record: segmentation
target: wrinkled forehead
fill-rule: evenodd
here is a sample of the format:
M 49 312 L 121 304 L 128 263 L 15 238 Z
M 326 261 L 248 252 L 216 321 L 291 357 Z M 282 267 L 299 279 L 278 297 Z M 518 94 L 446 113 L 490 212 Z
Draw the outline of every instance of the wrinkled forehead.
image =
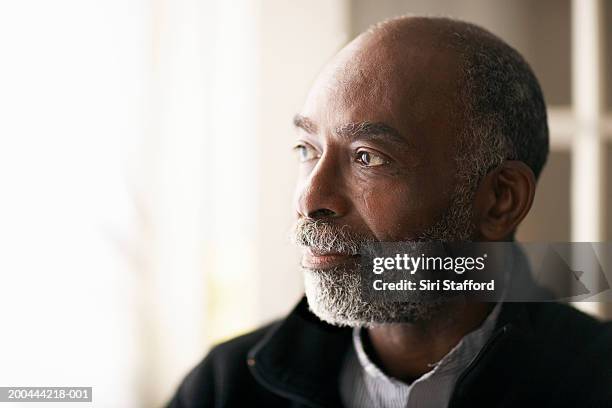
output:
M 429 133 L 445 126 L 456 128 L 461 120 L 462 109 L 459 94 L 462 80 L 460 59 L 450 46 L 446 46 L 443 40 L 430 33 L 423 33 L 417 30 L 383 35 L 363 35 L 344 48 L 323 70 L 313 85 L 300 115 L 312 118 L 322 127 L 335 128 L 344 124 L 364 121 L 383 122 L 403 131 L 413 134 L 417 132 Z

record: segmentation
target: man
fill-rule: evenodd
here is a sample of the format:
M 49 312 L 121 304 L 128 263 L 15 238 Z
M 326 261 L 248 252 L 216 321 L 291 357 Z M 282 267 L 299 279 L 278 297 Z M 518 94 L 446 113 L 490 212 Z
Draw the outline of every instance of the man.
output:
M 418 298 L 403 302 L 373 302 L 363 297 L 361 276 L 357 270 L 361 247 L 368 242 L 476 241 L 487 242 L 512 241 L 517 227 L 529 211 L 548 150 L 548 132 L 545 105 L 538 82 L 522 56 L 498 38 L 474 25 L 443 18 L 402 17 L 378 24 L 346 46 L 320 74 L 295 120 L 300 173 L 295 202 L 296 219 L 295 242 L 305 250 L 302 262 L 306 296 L 285 319 L 218 346 L 185 379 L 169 406 L 178 407 L 264 406 L 269 407 L 336 407 L 612 406 L 612 328 L 565 305 L 550 303 L 427 302 Z

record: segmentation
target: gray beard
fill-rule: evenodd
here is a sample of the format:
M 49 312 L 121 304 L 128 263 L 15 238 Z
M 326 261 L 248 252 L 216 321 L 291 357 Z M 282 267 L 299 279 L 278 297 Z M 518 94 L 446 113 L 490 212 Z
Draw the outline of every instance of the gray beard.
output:
M 361 327 L 371 327 L 378 324 L 401 323 L 413 323 L 430 319 L 443 306 L 444 302 L 440 300 L 426 299 L 421 300 L 415 299 L 408 302 L 383 302 L 363 301 L 362 296 L 362 277 L 359 272 L 345 268 L 336 268 L 323 270 L 303 269 L 305 292 L 310 310 L 323 321 L 338 326 Z
M 362 294 L 362 276 L 356 264 L 322 270 L 302 268 L 304 279 L 305 292 L 310 310 L 322 320 L 335 326 L 368 327 L 380 324 L 401 323 L 415 323 L 430 320 L 439 314 L 446 302 L 444 298 L 427 299 L 417 291 L 411 301 L 403 302 L 380 302 L 364 301 Z M 462 194 L 456 193 L 447 212 L 436 223 L 421 234 L 416 241 L 466 241 L 471 238 L 474 230 L 471 223 L 471 194 Z M 327 247 L 331 248 L 338 239 L 354 244 L 344 233 L 334 235 L 322 233 L 312 239 L 317 246 L 324 247 L 327 239 Z M 306 240 L 296 237 L 295 240 L 303 244 Z

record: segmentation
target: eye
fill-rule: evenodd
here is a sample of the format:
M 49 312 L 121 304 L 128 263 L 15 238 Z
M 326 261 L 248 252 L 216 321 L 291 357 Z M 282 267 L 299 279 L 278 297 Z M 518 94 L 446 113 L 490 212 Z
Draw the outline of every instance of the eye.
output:
M 362 165 L 366 167 L 375 167 L 383 165 L 388 163 L 388 160 L 381 154 L 376 153 L 369 150 L 361 149 L 356 152 L 356 161 Z
M 306 162 L 311 160 L 318 159 L 320 156 L 318 152 L 315 148 L 310 145 L 306 143 L 299 143 L 292 149 L 297 152 L 298 158 L 300 162 Z

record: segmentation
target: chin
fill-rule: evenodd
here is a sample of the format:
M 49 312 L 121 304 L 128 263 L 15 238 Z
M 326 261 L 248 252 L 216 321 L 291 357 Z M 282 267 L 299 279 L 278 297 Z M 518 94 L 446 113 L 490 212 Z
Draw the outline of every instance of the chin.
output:
M 305 292 L 310 311 L 323 321 L 335 326 L 346 327 L 369 327 L 382 324 L 415 323 L 430 319 L 440 308 L 441 302 L 422 301 L 406 302 L 370 302 L 362 300 L 362 287 L 361 277 L 358 271 L 339 268 L 328 270 L 316 270 L 303 268 Z

